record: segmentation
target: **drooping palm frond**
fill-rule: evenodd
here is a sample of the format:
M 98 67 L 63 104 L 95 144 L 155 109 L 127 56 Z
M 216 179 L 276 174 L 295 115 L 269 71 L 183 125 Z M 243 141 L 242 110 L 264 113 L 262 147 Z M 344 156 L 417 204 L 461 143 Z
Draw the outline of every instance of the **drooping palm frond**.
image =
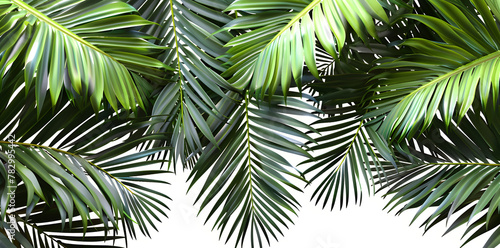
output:
M 318 82 L 307 85 L 320 94 L 317 98 L 322 104 L 322 110 L 326 117 L 312 124 L 321 135 L 314 140 L 319 144 L 310 147 L 317 154 L 312 158 L 301 163 L 306 164 L 308 168 L 304 171 L 304 175 L 313 175 L 309 180 L 311 185 L 321 179 L 310 200 L 316 198 L 316 205 L 323 199 L 322 208 L 329 204 L 332 210 L 339 201 L 340 208 L 349 204 L 349 199 L 353 197 L 355 203 L 361 202 L 364 191 L 375 192 L 375 183 L 374 178 L 385 178 L 384 168 L 388 163 L 392 166 L 401 166 L 408 163 L 395 160 L 395 154 L 371 127 L 365 127 L 362 116 L 365 112 L 362 100 L 368 88 L 367 82 L 372 76 L 368 74 L 359 73 L 355 74 L 343 74 L 324 77 L 325 82 Z
M 382 73 L 375 77 L 379 80 L 373 90 L 379 92 L 377 105 L 369 115 L 387 116 L 379 129 L 380 133 L 385 137 L 400 141 L 407 137 L 412 137 L 428 128 L 436 116 L 442 118 L 448 127 L 453 119 L 460 122 L 470 108 L 477 94 L 485 107 L 490 100 L 494 103 L 498 103 L 499 81 L 500 31 L 497 26 L 498 21 L 497 17 L 493 16 L 485 0 L 472 1 L 476 10 L 481 14 L 482 20 L 470 8 L 466 8 L 462 2 L 454 1 L 429 0 L 443 16 L 445 20 L 430 16 L 418 15 L 411 15 L 407 17 L 416 20 L 427 26 L 439 35 L 442 41 L 434 41 L 423 38 L 413 38 L 406 41 L 401 45 L 413 48 L 414 53 L 392 60 L 387 59 L 375 69 L 387 70 L 398 69 Z
M 73 219 L 78 216 L 77 232 L 81 234 L 79 238 L 85 243 L 84 235 L 87 229 L 102 222 L 102 230 L 106 231 L 119 228 L 119 221 L 123 222 L 123 226 L 134 238 L 136 234 L 133 222 L 137 223 L 142 233 L 149 235 L 147 225 L 155 227 L 151 216 L 160 221 L 153 211 L 158 211 L 165 215 L 157 204 L 167 207 L 156 198 L 166 196 L 159 192 L 140 185 L 136 182 L 162 182 L 142 177 L 166 172 L 164 171 L 139 170 L 141 167 L 155 162 L 134 162 L 148 155 L 148 153 L 118 157 L 106 162 L 99 162 L 100 157 L 90 160 L 80 155 L 49 147 L 12 141 L 8 146 L 9 141 L 1 141 L 2 151 L 0 155 L 5 166 L 2 166 L 2 219 L 5 218 L 11 196 L 7 194 L 12 190 L 11 186 L 16 186 L 20 183 L 24 189 L 26 196 L 17 197 L 21 192 L 16 192 L 16 204 L 23 204 L 26 208 L 17 209 L 12 213 L 20 218 L 30 226 L 36 227 L 37 231 L 45 233 L 55 231 L 53 221 L 62 220 L 59 231 L 64 233 L 66 224 L 72 229 Z M 66 238 L 71 241 L 76 237 L 50 236 L 54 234 L 44 234 L 50 239 L 58 240 L 64 244 Z M 35 233 L 31 238 L 18 233 L 14 238 L 18 240 L 27 239 L 30 243 L 37 242 Z M 59 214 L 59 218 L 51 215 L 45 216 L 45 211 L 52 211 Z M 96 214 L 98 222 L 93 222 L 92 214 Z M 21 201 L 22 197 L 26 197 L 26 202 Z M 22 228 L 27 235 L 28 230 Z M 16 173 L 9 173 L 12 169 Z
M 170 147 L 161 147 L 124 156 L 127 152 L 145 142 L 164 139 L 165 134 L 145 135 L 148 126 L 153 124 L 140 110 L 133 113 L 126 111 L 116 112 L 110 107 L 101 111 L 96 116 L 90 102 L 83 108 L 68 104 L 57 103 L 52 109 L 44 107 L 38 119 L 33 88 L 27 96 L 22 90 L 12 95 L 12 99 L 1 99 L 1 103 L 4 107 L 0 113 L 3 125 L 1 147 L 2 145 L 2 182 L 0 186 L 3 196 L 2 201 L 2 222 L 6 216 L 9 186 L 17 185 L 15 218 L 20 225 L 19 230 L 15 237 L 26 247 L 30 244 L 35 247 L 46 245 L 57 240 L 64 247 L 75 245 L 97 245 L 93 242 L 115 239 L 106 235 L 108 231 L 123 231 L 120 235 L 136 237 L 135 222 L 143 234 L 149 235 L 148 226 L 155 228 L 155 222 L 160 220 L 157 213 L 165 215 L 164 210 L 168 207 L 160 199 L 167 196 L 148 187 L 144 183 L 165 183 L 148 177 L 167 172 L 156 170 L 147 170 L 148 166 L 162 161 L 146 161 L 145 158 L 152 154 L 166 151 Z M 13 134 L 15 147 L 7 147 L 9 134 Z M 15 178 L 15 185 L 8 184 L 9 176 Z M 51 105 L 50 99 L 45 99 L 45 105 Z M 1 92 L 8 91 L 12 88 L 4 87 Z M 66 95 L 60 98 L 67 102 Z
M 128 1 L 132 6 L 136 7 L 143 17 L 161 25 L 142 28 L 143 31 L 160 39 L 153 41 L 158 45 L 171 48 L 158 55 L 159 60 L 175 69 L 175 75 L 169 79 L 170 83 L 154 94 L 155 104 L 152 114 L 152 120 L 164 122 L 151 127 L 150 132 L 167 132 L 172 134 L 170 139 L 157 142 L 154 146 L 170 146 L 174 148 L 170 154 L 170 159 L 173 164 L 178 161 L 184 164 L 194 164 L 195 154 L 200 152 L 207 142 L 216 142 L 213 136 L 214 128 L 220 128 L 229 113 L 223 113 L 216 105 L 227 100 L 227 92 L 231 90 L 241 92 L 242 89 L 235 88 L 219 75 L 227 68 L 224 64 L 227 60 L 224 56 L 227 49 L 223 46 L 234 36 L 228 32 L 214 33 L 234 18 L 220 11 L 226 8 L 230 1 L 182 1 L 174 0 L 166 1 L 151 0 L 147 1 Z M 219 124 L 212 127 L 208 124 L 214 118 L 219 120 Z
M 293 78 L 299 86 L 303 73 L 304 61 L 311 74 L 319 78 L 315 53 L 317 40 L 322 48 L 336 59 L 351 34 L 349 27 L 354 30 L 354 34 L 367 41 L 366 33 L 373 37 L 378 37 L 374 18 L 384 22 L 390 21 L 383 7 L 379 2 L 370 0 L 354 1 L 333 0 L 323 1 L 319 0 L 311 1 L 269 1 L 264 4 L 255 1 L 239 0 L 230 5 L 226 10 L 233 10 L 242 15 L 227 25 L 225 29 L 252 30 L 233 39 L 226 46 L 232 46 L 228 52 L 232 55 L 229 61 L 231 67 L 222 74 L 232 78 L 228 81 L 235 85 L 248 85 L 251 95 L 261 99 L 266 93 L 273 94 L 281 83 L 285 96 Z
M 302 191 L 288 179 L 292 178 L 303 179 L 298 171 L 283 157 L 276 150 L 280 150 L 301 156 L 310 156 L 300 145 L 305 140 L 312 140 L 300 130 L 312 130 L 308 125 L 287 115 L 310 116 L 310 114 L 302 109 L 311 107 L 297 99 L 288 98 L 288 105 L 283 105 L 284 101 L 283 97 L 274 96 L 269 103 L 260 103 L 249 98 L 248 93 L 230 117 L 228 123 L 216 134 L 217 144 L 209 144 L 201 154 L 190 175 L 191 187 L 208 175 L 196 200 L 202 200 L 200 213 L 203 209 L 211 208 L 207 220 L 216 218 L 213 228 L 219 229 L 222 237 L 225 231 L 227 235 L 226 243 L 231 237 L 236 236 L 236 246 L 246 238 L 250 240 L 252 247 L 258 246 L 262 248 L 263 238 L 269 243 L 271 238 L 277 239 L 277 233 L 283 234 L 280 227 L 287 226 L 287 222 L 292 222 L 290 214 L 296 214 L 296 210 L 300 205 L 287 188 Z M 285 138 L 288 133 L 293 139 Z
M 466 1 L 452 1 L 428 0 L 427 15 L 407 15 L 409 19 L 420 23 L 420 30 L 430 29 L 431 33 L 413 33 L 414 37 L 404 41 L 401 45 L 412 49 L 412 53 L 394 58 L 383 58 L 371 73 L 377 74 L 372 80 L 371 97 L 366 98 L 368 113 L 364 115 L 382 137 L 388 141 L 388 145 L 414 159 L 411 165 L 395 168 L 391 166 L 384 167 L 386 175 L 378 180 L 386 182 L 384 189 L 388 189 L 386 195 L 393 196 L 388 205 L 393 209 L 400 206 L 398 213 L 415 208 L 419 209 L 414 220 L 428 211 L 433 211 L 423 224 L 427 230 L 443 220 L 452 221 L 447 233 L 462 225 L 468 225 L 464 235 L 468 235 L 466 242 L 494 229 L 484 247 L 495 247 L 500 243 L 498 236 L 497 185 L 500 161 L 499 153 L 498 98 L 498 58 L 500 31 L 498 27 L 498 4 L 493 1 L 478 0 Z
M 164 77 L 166 66 L 148 55 L 159 53 L 163 48 L 145 41 L 146 35 L 134 31 L 130 28 L 155 24 L 138 16 L 135 9 L 123 2 L 106 0 L 89 2 L 57 1 L 35 1 L 5 0 L 0 3 L 2 22 L 0 33 L 2 40 L 0 44 L 2 88 L 10 81 L 24 74 L 24 87 L 27 93 L 34 86 L 37 106 L 42 107 L 45 99 L 49 93 L 53 106 L 60 98 L 63 88 L 74 103 L 82 105 L 90 100 L 97 113 L 104 97 L 116 111 L 119 104 L 125 108 L 135 110 L 137 105 L 143 107 L 143 96 L 135 82 L 134 76 L 128 69 L 141 74 L 151 70 L 159 70 L 158 77 Z
M 392 197 L 387 206 L 391 206 L 390 210 L 400 207 L 398 213 L 411 209 L 417 208 L 418 210 L 412 222 L 428 211 L 432 213 L 422 224 L 426 231 L 440 222 L 451 220 L 447 233 L 462 225 L 468 225 L 463 236 L 468 236 L 464 244 L 491 230 L 495 230 L 485 244 L 484 248 L 493 248 L 500 244 L 498 237 L 499 228 L 498 211 L 499 204 L 498 183 L 500 174 L 499 137 L 498 124 L 487 125 L 481 117 L 482 113 L 470 110 L 459 125 L 451 127 L 448 132 L 445 123 L 441 121 L 436 123 L 418 139 L 419 146 L 412 146 L 411 149 L 415 155 L 417 150 L 425 150 L 433 156 L 442 158 L 437 161 L 427 162 L 425 158 L 421 157 L 421 161 L 397 172 L 392 168 L 386 167 L 388 195 Z M 481 101 L 475 101 L 476 111 L 480 109 Z M 485 138 L 485 134 L 492 137 Z

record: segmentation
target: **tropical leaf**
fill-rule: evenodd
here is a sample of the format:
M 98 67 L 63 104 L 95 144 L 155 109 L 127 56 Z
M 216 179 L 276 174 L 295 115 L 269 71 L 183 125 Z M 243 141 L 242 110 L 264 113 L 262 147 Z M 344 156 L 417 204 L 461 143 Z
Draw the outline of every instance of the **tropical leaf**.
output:
M 212 218 L 216 218 L 213 228 L 220 229 L 221 237 L 225 231 L 227 235 L 226 243 L 231 237 L 236 236 L 236 246 L 248 237 L 252 246 L 261 246 L 264 238 L 269 243 L 271 237 L 277 239 L 277 233 L 283 234 L 279 226 L 288 226 L 286 222 L 292 222 L 291 214 L 296 214 L 296 209 L 300 206 L 296 199 L 289 193 L 289 188 L 298 191 L 302 191 L 296 185 L 289 181 L 290 177 L 305 180 L 296 169 L 283 157 L 275 150 L 280 150 L 293 154 L 309 157 L 308 153 L 300 147 L 300 140 L 312 140 L 300 130 L 303 129 L 312 130 L 308 125 L 285 114 L 311 116 L 301 109 L 310 106 L 296 99 L 288 98 L 288 105 L 283 105 L 284 101 L 283 97 L 274 96 L 268 104 L 258 105 L 257 101 L 249 99 L 248 94 L 230 117 L 229 121 L 215 136 L 218 141 L 217 145 L 209 144 L 201 154 L 190 175 L 191 184 L 190 188 L 208 174 L 196 201 L 203 199 L 200 208 L 200 212 L 212 206 L 206 221 Z M 290 135 L 298 140 L 294 141 L 283 134 Z
M 11 214 L 18 215 L 32 226 L 36 226 L 38 231 L 45 232 L 46 223 L 53 227 L 53 220 L 63 220 L 60 230 L 64 232 L 66 221 L 71 230 L 73 220 L 76 216 L 80 216 L 77 228 L 84 236 L 89 225 L 89 220 L 92 225 L 102 223 L 104 227 L 98 230 L 105 230 L 118 229 L 121 220 L 133 238 L 136 234 L 133 223 L 137 223 L 142 233 L 149 235 L 147 227 L 149 225 L 156 229 L 150 215 L 159 221 L 153 209 L 165 215 L 155 204 L 161 203 L 156 197 L 168 197 L 157 191 L 142 186 L 136 182 L 156 182 L 143 176 L 165 173 L 165 171 L 136 170 L 153 162 L 130 164 L 148 154 L 141 154 L 114 159 L 104 163 L 92 162 L 79 155 L 48 147 L 11 141 L 2 141 L 0 144 L 2 148 L 1 157 L 5 165 L 3 169 L 2 204 L 2 219 L 5 218 L 11 197 L 8 193 L 12 191 L 11 186 L 15 186 L 22 182 L 26 196 L 25 209 L 21 216 L 17 209 Z M 59 218 L 52 216 L 45 217 L 43 206 L 53 207 L 54 213 L 60 214 Z M 25 235 L 13 236 L 17 240 L 23 238 L 36 243 L 36 236 L 33 240 Z M 92 222 L 91 213 L 97 214 L 98 222 Z M 62 236 L 60 240 L 72 238 Z M 15 171 L 15 176 L 10 171 Z
M 2 55 L 0 62 L 2 79 L 0 86 L 5 87 L 5 84 L 20 74 L 24 74 L 25 90 L 27 94 L 34 87 L 37 106 L 42 106 L 48 93 L 54 106 L 60 97 L 63 87 L 74 103 L 82 105 L 90 100 L 97 113 L 104 97 L 116 111 L 120 103 L 125 109 L 135 110 L 137 105 L 143 108 L 142 96 L 135 82 L 134 76 L 127 69 L 141 73 L 150 70 L 162 71 L 157 77 L 163 77 L 167 68 L 164 64 L 146 55 L 158 53 L 165 48 L 148 43 L 145 39 L 147 35 L 134 32 L 131 28 L 154 24 L 135 14 L 136 10 L 123 2 L 106 0 L 89 2 L 55 1 L 50 2 L 13 0 L 0 2 L 2 19 L 0 51 Z
M 499 81 L 498 76 L 500 33 L 497 27 L 497 19 L 493 16 L 484 0 L 472 1 L 484 18 L 480 19 L 475 13 L 456 2 L 450 2 L 438 0 L 430 0 L 436 8 L 449 22 L 431 16 L 417 15 L 407 16 L 426 25 L 439 35 L 442 41 L 432 41 L 422 38 L 413 38 L 406 41 L 401 45 L 413 48 L 414 53 L 395 59 L 384 59 L 382 64 L 374 69 L 392 70 L 397 68 L 398 72 L 391 71 L 377 75 L 374 79 L 378 80 L 373 90 L 377 92 L 376 106 L 369 107 L 374 110 L 368 116 L 387 116 L 379 130 L 382 136 L 400 141 L 407 137 L 411 137 L 426 130 L 432 123 L 435 117 L 442 118 L 448 127 L 453 119 L 459 123 L 470 108 L 478 93 L 484 107 L 490 102 L 498 103 Z
M 107 232 L 121 230 L 123 237 L 136 237 L 135 222 L 143 234 L 149 235 L 148 225 L 155 229 L 155 221 L 159 221 L 158 213 L 165 215 L 164 210 L 167 206 L 160 199 L 168 196 L 144 186 L 144 183 L 160 183 L 164 181 L 148 178 L 152 175 L 165 173 L 165 171 L 147 170 L 148 166 L 162 161 L 145 161 L 145 157 L 167 151 L 169 147 L 157 148 L 129 155 L 123 155 L 144 143 L 165 138 L 165 134 L 145 135 L 148 126 L 152 124 L 142 111 L 132 113 L 125 111 L 117 113 L 111 108 L 103 110 L 96 115 L 90 102 L 83 109 L 71 104 L 57 104 L 52 109 L 44 108 L 37 119 L 33 88 L 28 95 L 19 90 L 9 99 L 2 99 L 1 104 L 6 107 L 0 112 L 1 120 L 5 127 L 2 132 L 5 141 L 0 141 L 2 148 L 3 173 L 0 188 L 3 194 L 2 203 L 2 222 L 6 216 L 5 203 L 9 202 L 7 182 L 9 163 L 15 166 L 16 194 L 16 206 L 27 206 L 23 208 L 18 208 L 14 213 L 19 225 L 19 233 L 15 237 L 34 247 L 47 245 L 52 242 L 68 247 L 76 241 L 83 241 L 78 245 L 95 244 L 91 242 L 116 239 L 108 236 Z M 12 141 L 15 147 L 9 147 L 9 133 L 16 137 Z M 2 94 L 16 88 L 10 85 L 2 89 Z M 45 104 L 50 106 L 50 100 L 46 99 Z M 68 237 L 67 232 L 74 233 Z M 61 98 L 67 101 L 66 95 Z
M 371 97 L 366 98 L 368 114 L 363 115 L 383 138 L 388 141 L 388 145 L 412 158 L 413 163 L 404 167 L 386 166 L 384 177 L 377 179 L 386 183 L 382 188 L 388 190 L 385 195 L 392 196 L 387 207 L 391 210 L 399 206 L 398 214 L 409 209 L 418 209 L 413 221 L 426 212 L 432 212 L 422 225 L 427 230 L 443 220 L 452 221 L 447 233 L 464 224 L 468 226 L 464 234 L 468 236 L 464 244 L 489 231 L 495 230 L 483 247 L 496 247 L 499 243 L 496 236 L 498 232 L 497 208 L 494 195 L 499 175 L 498 139 L 500 132 L 497 124 L 498 116 L 498 83 L 497 72 L 499 40 L 498 20 L 491 1 L 451 1 L 429 0 L 430 5 L 426 7 L 425 15 L 407 15 L 409 19 L 423 24 L 422 30 L 429 29 L 435 34 L 415 33 L 414 37 L 404 41 L 401 45 L 413 49 L 412 53 L 395 58 L 382 58 L 371 72 L 377 74 L 372 79 Z
M 433 213 L 422 223 L 426 231 L 441 221 L 451 222 L 446 233 L 451 231 L 462 225 L 467 225 L 464 236 L 469 235 L 464 244 L 489 231 L 495 229 L 499 226 L 497 207 L 497 183 L 500 170 L 500 159 L 498 155 L 500 130 L 496 122 L 498 115 L 485 114 L 481 111 L 483 107 L 478 97 L 460 124 L 449 127 L 441 120 L 434 120 L 433 125 L 420 136 L 397 145 L 406 144 L 407 152 L 415 157 L 414 163 L 403 168 L 385 167 L 386 177 L 382 178 L 386 184 L 381 189 L 388 189 L 385 196 L 393 196 L 387 205 L 392 210 L 399 207 L 398 214 L 409 209 L 418 209 L 412 222 L 427 212 Z M 495 247 L 499 244 L 494 233 L 483 247 Z M 490 102 L 486 109 L 494 109 Z
M 160 39 L 153 41 L 158 45 L 171 48 L 158 55 L 159 60 L 175 69 L 175 74 L 156 96 L 155 104 L 152 113 L 152 120 L 162 122 L 152 126 L 149 132 L 166 132 L 171 133 L 170 139 L 156 142 L 153 147 L 170 146 L 174 148 L 168 158 L 174 165 L 177 160 L 185 166 L 194 164 L 196 156 L 208 142 L 216 143 L 213 134 L 215 128 L 221 128 L 229 112 L 224 113 L 218 106 L 219 102 L 224 102 L 228 99 L 227 94 L 229 90 L 241 92 L 242 89 L 235 88 L 218 74 L 227 69 L 224 64 L 227 60 L 224 56 L 227 49 L 223 46 L 234 36 L 228 32 L 214 33 L 219 30 L 221 25 L 230 22 L 233 18 L 221 12 L 229 3 L 225 1 L 179 1 L 175 0 L 167 1 L 151 0 L 147 1 L 128 1 L 131 5 L 136 7 L 143 17 L 161 25 L 146 27 L 141 30 Z M 218 119 L 218 124 L 210 127 L 210 119 Z
M 341 208 L 348 205 L 353 195 L 355 203 L 361 203 L 363 191 L 367 190 L 369 194 L 376 191 L 374 178 L 383 178 L 385 174 L 383 167 L 387 164 L 396 165 L 393 152 L 371 127 L 365 127 L 362 116 L 365 111 L 362 104 L 368 85 L 366 83 L 371 76 L 367 74 L 344 74 L 324 77 L 325 82 L 316 82 L 308 85 L 320 95 L 316 98 L 322 103 L 322 110 L 327 116 L 317 121 L 312 124 L 322 136 L 315 138 L 316 145 L 310 147 L 317 154 L 312 158 L 301 163 L 309 165 L 303 174 L 311 175 L 310 184 L 320 179 L 321 181 L 311 196 L 311 200 L 316 198 L 316 205 L 323 199 L 322 207 L 325 208 L 329 202 L 332 210 L 338 201 Z M 398 161 L 397 166 L 404 165 Z
M 136 236 L 133 222 L 137 223 L 142 233 L 149 235 L 147 227 L 149 225 L 156 229 L 150 215 L 159 221 L 154 211 L 158 211 L 165 215 L 157 205 L 167 206 L 156 198 L 168 197 L 159 192 L 143 186 L 137 182 L 161 182 L 143 176 L 165 173 L 165 171 L 145 170 L 141 168 L 157 162 L 155 161 L 137 162 L 142 158 L 147 157 L 152 152 L 144 152 L 137 154 L 120 156 L 115 153 L 130 150 L 131 145 L 136 146 L 133 138 L 123 144 L 90 156 L 84 156 L 54 148 L 12 141 L 2 141 L 2 159 L 6 164 L 4 168 L 2 207 L 2 215 L 4 219 L 9 200 L 7 183 L 11 176 L 7 177 L 7 170 L 15 170 L 15 177 L 26 189 L 27 199 L 25 204 L 28 208 L 22 217 L 32 224 L 41 224 L 31 222 L 29 218 L 33 207 L 42 206 L 58 206 L 54 210 L 58 210 L 61 220 L 67 220 L 71 228 L 73 217 L 80 216 L 84 235 L 92 213 L 96 214 L 103 226 L 104 230 L 118 229 L 118 221 L 121 220 L 132 236 Z M 7 167 L 7 161 L 14 169 Z M 146 137 L 151 140 L 156 137 Z M 61 228 L 64 229 L 64 221 Z
M 366 33 L 373 37 L 378 38 L 375 19 L 381 21 L 390 22 L 386 12 L 380 3 L 374 0 L 348 1 L 339 0 L 291 1 L 269 1 L 264 4 L 255 1 L 239 0 L 230 5 L 226 10 L 236 11 L 242 15 L 228 24 L 225 29 L 237 30 L 241 29 L 250 31 L 231 40 L 226 46 L 232 46 L 228 53 L 232 55 L 228 63 L 232 66 L 222 74 L 232 78 L 228 81 L 235 85 L 248 86 L 251 97 L 255 95 L 258 99 L 263 97 L 266 93 L 273 94 L 281 83 L 283 93 L 287 93 L 293 78 L 300 88 L 303 71 L 304 62 L 312 75 L 319 78 L 315 53 L 317 40 L 328 54 L 337 58 L 350 34 L 347 30 L 350 26 L 356 34 L 367 43 Z

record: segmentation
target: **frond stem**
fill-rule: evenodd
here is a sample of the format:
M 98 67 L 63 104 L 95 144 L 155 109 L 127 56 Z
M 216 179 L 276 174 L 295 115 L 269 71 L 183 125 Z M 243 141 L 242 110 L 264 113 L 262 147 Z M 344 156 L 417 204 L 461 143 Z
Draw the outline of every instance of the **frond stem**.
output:
M 179 87 L 180 97 L 180 106 L 181 110 L 180 112 L 181 118 L 181 122 L 184 127 L 184 113 L 183 92 L 182 83 L 184 79 L 183 78 L 181 71 L 181 66 L 179 48 L 179 41 L 178 41 L 176 25 L 175 20 L 174 10 L 173 6 L 174 4 L 172 0 L 170 0 L 170 7 L 172 18 L 172 23 L 174 31 L 174 36 L 176 48 L 176 54 L 178 67 L 177 69 L 179 77 L 180 83 Z
M 452 71 L 449 72 L 436 78 L 415 90 L 402 99 L 398 104 L 408 99 L 414 95 L 420 92 L 426 88 L 436 84 L 442 81 L 447 78 L 450 78 L 467 70 L 469 70 L 479 65 L 494 59 L 496 59 L 500 57 L 500 51 L 497 51 L 492 53 L 475 60 L 467 64 L 461 66 Z
M 424 165 L 442 166 L 447 165 L 474 165 L 487 166 L 500 167 L 500 164 L 492 163 L 469 163 L 465 162 L 461 163 L 455 163 L 452 162 L 448 163 L 425 163 Z
M 334 173 L 338 171 L 346 159 L 353 145 L 356 140 L 356 139 L 360 132 L 361 128 L 363 124 L 363 121 L 360 121 L 360 123 L 352 140 L 347 150 L 346 151 L 344 156 L 339 164 L 339 166 L 335 169 Z
M 324 0 L 314 0 L 294 17 L 285 27 L 281 29 L 279 33 L 275 36 L 273 38 L 266 46 L 263 50 L 264 50 L 279 37 L 287 30 L 290 28 L 298 21 L 304 16 L 308 14 L 315 6 L 319 4 Z
M 250 199 L 252 206 L 252 210 L 255 210 L 254 203 L 253 195 L 252 178 L 252 171 L 251 160 L 250 141 L 250 134 L 249 119 L 248 112 L 249 112 L 248 108 L 249 102 L 249 98 L 248 100 L 249 95 L 248 90 L 245 94 L 245 105 L 246 125 L 247 144 L 248 160 L 248 175 L 250 186 Z

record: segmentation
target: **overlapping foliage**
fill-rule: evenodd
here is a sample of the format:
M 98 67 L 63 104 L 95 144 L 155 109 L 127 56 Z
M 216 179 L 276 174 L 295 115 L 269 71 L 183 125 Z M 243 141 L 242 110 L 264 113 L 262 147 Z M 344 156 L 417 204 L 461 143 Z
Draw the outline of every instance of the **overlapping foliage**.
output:
M 91 247 L 102 241 L 136 236 L 136 225 L 145 236 L 168 207 L 159 198 L 169 197 L 149 187 L 149 183 L 166 183 L 150 176 L 176 170 L 177 163 L 190 171 L 190 185 L 203 184 L 196 200 L 227 242 L 233 237 L 236 245 L 260 247 L 278 237 L 292 221 L 300 205 L 291 193 L 299 193 L 304 186 L 316 187 L 311 199 L 324 207 L 360 202 L 364 193 L 380 192 L 389 197 L 388 208 L 399 212 L 418 207 L 416 217 L 429 214 L 422 224 L 426 230 L 444 220 L 452 220 L 449 231 L 466 224 L 467 242 L 491 230 L 485 248 L 499 245 L 500 117 L 499 113 L 500 69 L 500 4 L 494 0 L 277 0 L 270 1 L 230 0 L 137 0 L 37 1 L 3 0 L 0 4 L 0 146 L 2 203 L 0 241 L 14 247 Z M 17 233 L 11 243 L 7 236 L 7 216 L 9 164 L 15 164 Z M 303 156 L 304 162 L 297 168 L 277 151 Z M 169 163 L 167 170 L 150 169 L 151 164 Z M 315 116 L 318 120 L 311 124 L 299 120 Z M 314 98 L 299 92 L 310 92 Z

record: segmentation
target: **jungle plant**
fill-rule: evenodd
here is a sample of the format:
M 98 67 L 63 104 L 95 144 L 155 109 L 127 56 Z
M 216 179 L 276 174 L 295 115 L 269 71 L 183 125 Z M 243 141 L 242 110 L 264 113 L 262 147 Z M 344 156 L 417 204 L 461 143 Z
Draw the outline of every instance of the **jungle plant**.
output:
M 418 208 L 414 221 L 426 214 L 422 225 L 426 231 L 438 223 L 451 220 L 448 231 L 467 224 L 465 243 L 485 233 L 490 236 L 484 247 L 495 247 L 500 244 L 500 107 L 500 2 L 493 0 L 211 0 L 68 0 L 0 0 L 0 158 L 4 165 L 0 170 L 1 215 L 0 242 L 8 247 L 97 247 L 107 240 L 136 237 L 137 228 L 146 236 L 169 207 L 163 202 L 168 196 L 151 189 L 148 185 L 167 183 L 154 175 L 177 171 L 178 166 L 190 171 L 190 186 L 202 184 L 197 200 L 200 211 L 227 242 L 232 239 L 236 246 L 261 247 L 284 234 L 300 207 L 294 196 L 306 186 L 316 187 L 311 199 L 324 208 L 342 207 L 360 200 L 363 194 L 379 192 L 389 198 L 387 208 L 398 212 Z M 297 167 L 282 152 L 305 157 Z M 302 117 L 317 118 L 313 124 L 302 121 Z

